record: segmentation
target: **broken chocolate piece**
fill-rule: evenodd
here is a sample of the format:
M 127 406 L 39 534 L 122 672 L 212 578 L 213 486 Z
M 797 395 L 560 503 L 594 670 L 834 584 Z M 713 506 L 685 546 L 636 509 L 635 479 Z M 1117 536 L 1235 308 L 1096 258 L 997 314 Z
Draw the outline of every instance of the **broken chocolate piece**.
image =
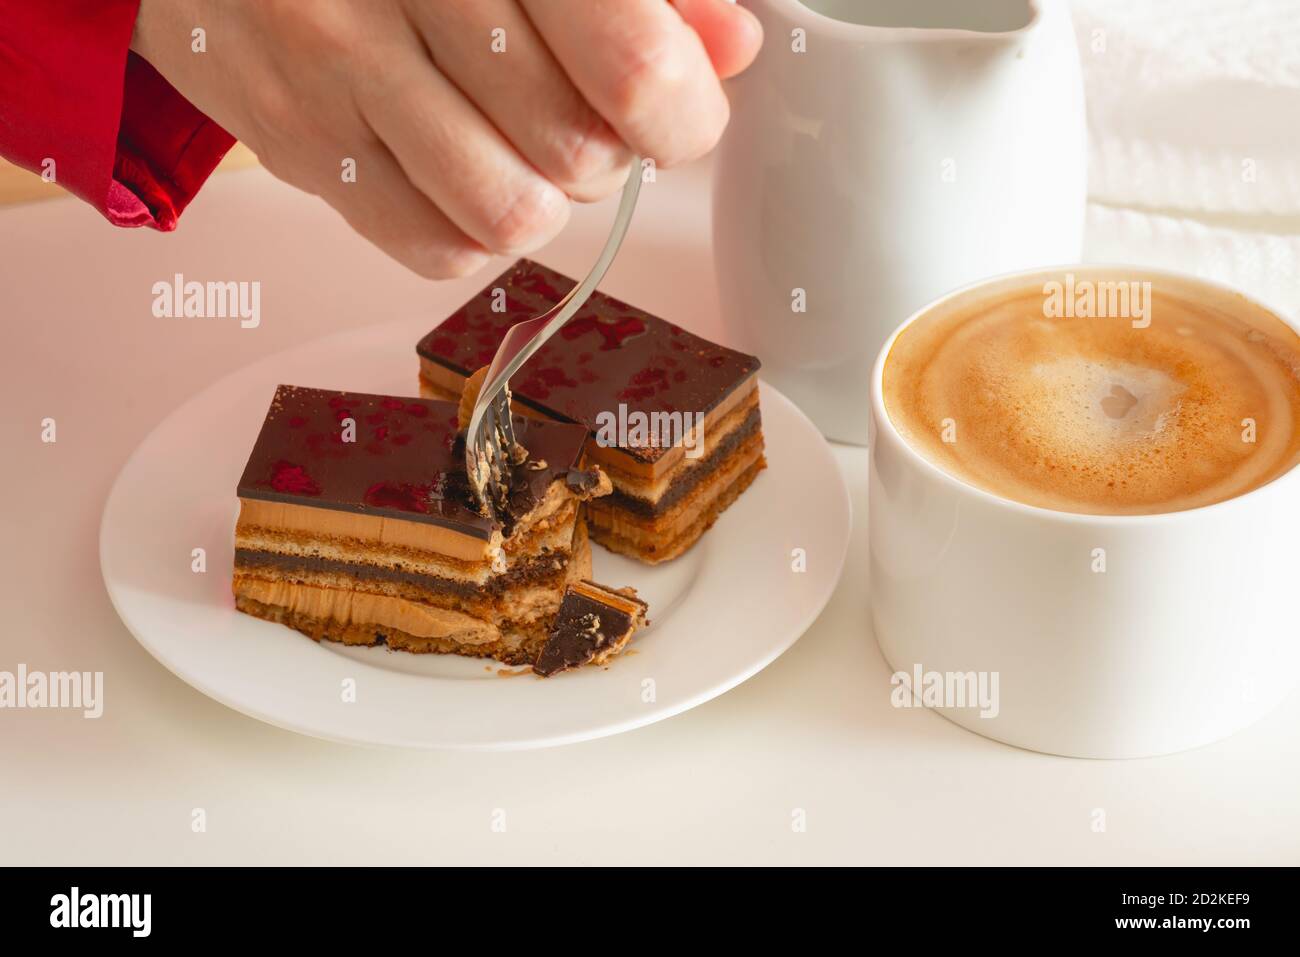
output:
M 601 664 L 622 650 L 638 628 L 645 627 L 647 606 L 631 588 L 613 590 L 584 579 L 567 587 L 549 637 L 533 667 L 534 672 L 545 677 L 589 663 Z
M 591 469 L 570 469 L 566 476 L 566 482 L 569 488 L 576 493 L 583 494 L 593 491 L 600 483 L 600 473 Z

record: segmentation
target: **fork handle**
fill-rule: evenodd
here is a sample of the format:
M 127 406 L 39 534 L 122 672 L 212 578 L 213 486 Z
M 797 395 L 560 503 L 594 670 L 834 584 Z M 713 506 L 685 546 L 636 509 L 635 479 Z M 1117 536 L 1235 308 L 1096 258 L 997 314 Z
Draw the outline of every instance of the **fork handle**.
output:
M 632 219 L 642 179 L 640 157 L 633 157 L 631 172 L 624 186 L 612 229 L 598 258 L 587 276 L 546 313 L 539 317 L 513 326 L 508 330 L 491 363 L 471 419 L 469 433 L 471 437 L 484 409 L 496 396 L 514 373 L 552 336 L 580 310 L 604 276 L 620 247 Z

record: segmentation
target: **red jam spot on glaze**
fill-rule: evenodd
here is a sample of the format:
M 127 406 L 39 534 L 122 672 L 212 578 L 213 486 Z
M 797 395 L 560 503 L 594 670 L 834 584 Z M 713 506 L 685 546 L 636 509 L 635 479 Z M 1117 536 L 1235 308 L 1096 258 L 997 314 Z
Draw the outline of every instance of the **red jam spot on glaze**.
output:
M 394 437 L 393 443 L 398 446 L 404 446 L 413 440 L 413 436 L 409 433 L 402 433 Z
M 428 514 L 430 496 L 433 490 L 431 485 L 415 485 L 404 483 L 379 482 L 372 485 L 365 492 L 364 499 L 367 504 L 380 508 L 388 508 L 424 514 Z
M 269 484 L 275 491 L 285 494 L 316 496 L 321 494 L 321 489 L 302 466 L 283 460 L 273 463 Z
M 562 297 L 558 291 L 539 274 L 533 273 L 522 278 L 515 284 L 520 288 L 553 302 L 558 302 Z
M 400 411 L 405 407 L 406 403 L 400 399 L 390 397 L 383 399 L 381 403 L 382 407 L 391 411 Z
M 722 355 L 715 355 L 708 360 L 709 365 L 714 368 L 718 368 L 722 366 L 726 363 L 726 357 Z
M 307 445 L 313 457 L 346 458 L 352 445 L 343 445 L 341 432 L 331 430 L 323 432 L 310 432 L 307 437 Z
M 347 408 L 338 408 L 335 413 L 336 420 L 341 423 L 344 419 L 351 416 L 351 411 Z
M 425 418 L 428 414 L 428 409 L 426 406 L 416 403 L 407 404 L 405 411 L 409 415 L 416 418 Z
M 505 298 L 506 314 L 526 314 L 532 312 L 527 305 L 511 297 L 507 294 Z
M 306 417 L 302 416 L 294 416 L 290 418 L 288 423 L 291 428 L 299 428 L 305 425 L 308 421 Z
M 448 332 L 460 334 L 466 332 L 468 328 L 467 320 L 463 311 L 454 314 L 443 323 L 443 326 Z
M 579 384 L 568 377 L 562 368 L 554 366 L 548 366 L 531 371 L 518 390 L 522 394 L 538 399 L 544 399 L 548 397 L 553 389 L 564 388 L 574 388 Z
M 635 373 L 629 381 L 629 385 L 620 392 L 618 396 L 622 401 L 637 401 L 647 399 L 668 388 L 668 377 L 665 370 L 654 368 L 648 368 Z

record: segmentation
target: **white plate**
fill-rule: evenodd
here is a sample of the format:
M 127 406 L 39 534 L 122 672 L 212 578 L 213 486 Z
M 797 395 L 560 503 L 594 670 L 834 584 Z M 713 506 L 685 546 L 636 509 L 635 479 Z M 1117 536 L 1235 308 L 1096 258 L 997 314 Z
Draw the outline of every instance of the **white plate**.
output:
M 218 382 L 177 410 L 153 431 L 127 461 L 108 498 L 100 530 L 100 560 L 107 591 L 121 618 L 140 643 L 166 667 L 197 689 L 236 710 L 284 728 L 332 740 L 420 748 L 503 749 L 558 745 L 630 730 L 697 706 L 746 680 L 787 650 L 814 621 L 838 583 L 848 544 L 851 520 L 849 496 L 832 454 L 814 426 L 781 393 L 762 385 L 761 401 L 768 467 L 690 552 L 665 566 L 647 566 L 594 547 L 595 580 L 613 586 L 633 585 L 649 603 L 652 625 L 605 668 L 582 669 L 544 680 L 476 659 L 316 643 L 293 630 L 237 613 L 230 590 L 237 483 L 277 383 L 411 396 L 417 391 L 415 344 L 429 322 L 398 322 L 334 336 L 258 362 Z M 193 549 L 206 550 L 206 572 L 192 571 Z M 346 679 L 355 681 L 355 702 L 343 700 Z M 795 549 L 804 549 L 807 571 L 796 571 Z

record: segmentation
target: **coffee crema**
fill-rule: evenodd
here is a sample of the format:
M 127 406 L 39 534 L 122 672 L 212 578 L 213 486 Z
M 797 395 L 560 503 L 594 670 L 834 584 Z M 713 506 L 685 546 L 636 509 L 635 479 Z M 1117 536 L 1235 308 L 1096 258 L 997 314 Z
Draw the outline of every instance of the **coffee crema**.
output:
M 946 473 L 997 496 L 1048 509 L 1089 514 L 1154 514 L 1200 507 L 1236 497 L 1273 480 L 1300 461 L 1300 336 L 1276 316 L 1241 296 L 1157 276 L 1150 278 L 1149 323 L 1139 328 L 1131 318 L 1051 318 L 1045 283 L 1065 276 L 1030 278 L 975 298 L 960 296 L 918 319 L 900 333 L 886 359 L 883 378 L 884 403 L 892 424 L 909 444 Z M 1079 270 L 1089 282 L 1128 281 L 1130 277 Z

